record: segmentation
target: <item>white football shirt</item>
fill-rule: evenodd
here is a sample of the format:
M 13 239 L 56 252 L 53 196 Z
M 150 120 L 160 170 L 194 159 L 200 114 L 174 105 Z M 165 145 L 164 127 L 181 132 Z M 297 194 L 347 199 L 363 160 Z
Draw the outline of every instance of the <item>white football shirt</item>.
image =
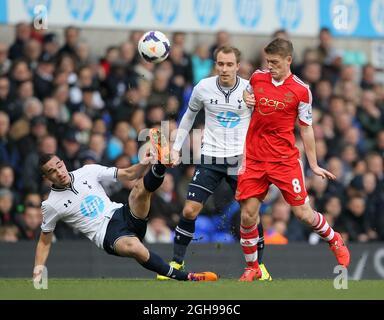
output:
M 224 88 L 220 85 L 218 75 L 201 80 L 194 88 L 189 103 L 189 109 L 195 113 L 204 108 L 205 112 L 205 124 L 203 140 L 202 153 L 204 155 L 215 157 L 230 157 L 242 154 L 246 135 L 251 116 L 252 110 L 248 108 L 243 100 L 243 92 L 247 87 L 248 81 L 237 76 L 235 85 L 231 88 Z
M 102 187 L 101 182 L 117 182 L 117 168 L 112 167 L 110 168 L 99 165 L 91 164 L 69 173 L 71 180 L 70 186 L 63 189 L 58 189 L 53 186 L 47 199 L 42 204 L 43 221 L 41 226 L 42 232 L 50 232 L 54 231 L 56 224 L 60 219 L 73 228 L 79 231 L 96 244 L 99 248 L 103 248 L 103 243 L 108 223 L 116 209 L 121 208 L 123 204 L 112 202 L 107 195 Z

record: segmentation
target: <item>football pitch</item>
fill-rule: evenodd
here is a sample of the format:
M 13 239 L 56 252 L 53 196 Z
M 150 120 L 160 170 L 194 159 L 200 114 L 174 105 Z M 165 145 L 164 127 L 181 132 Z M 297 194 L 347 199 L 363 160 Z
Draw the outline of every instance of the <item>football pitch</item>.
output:
M 221 279 L 216 282 L 194 282 L 160 281 L 144 279 L 49 279 L 47 289 L 35 289 L 30 279 L 0 279 L 0 300 L 18 299 L 29 300 L 48 300 L 53 299 L 57 300 L 68 299 L 75 300 L 79 299 L 94 300 L 212 300 L 273 300 L 277 299 L 292 300 L 322 300 L 355 299 L 362 300 L 366 299 L 373 300 L 384 299 L 384 280 L 374 280 L 348 281 L 348 289 L 336 290 L 333 285 L 333 280 L 283 280 L 275 279 L 271 282 L 263 282 L 257 281 L 250 283 L 240 283 L 234 279 Z

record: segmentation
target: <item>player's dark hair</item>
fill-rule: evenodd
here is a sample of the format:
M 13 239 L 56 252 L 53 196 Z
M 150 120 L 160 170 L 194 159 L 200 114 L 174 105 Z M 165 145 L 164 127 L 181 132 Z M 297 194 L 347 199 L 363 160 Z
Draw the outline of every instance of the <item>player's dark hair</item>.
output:
M 55 154 L 48 154 L 44 153 L 39 155 L 39 166 L 41 173 L 45 173 L 44 172 L 42 168 L 43 166 L 55 156 Z
M 276 54 L 281 56 L 282 57 L 292 56 L 293 54 L 293 46 L 291 41 L 280 38 L 277 38 L 273 40 L 264 48 L 264 52 L 267 54 Z
M 217 57 L 218 53 L 222 52 L 222 53 L 226 54 L 230 53 L 234 53 L 234 54 L 236 58 L 236 62 L 239 63 L 240 63 L 241 58 L 241 54 L 240 50 L 235 47 L 231 46 L 224 46 L 217 48 L 214 52 L 214 60 L 217 61 Z

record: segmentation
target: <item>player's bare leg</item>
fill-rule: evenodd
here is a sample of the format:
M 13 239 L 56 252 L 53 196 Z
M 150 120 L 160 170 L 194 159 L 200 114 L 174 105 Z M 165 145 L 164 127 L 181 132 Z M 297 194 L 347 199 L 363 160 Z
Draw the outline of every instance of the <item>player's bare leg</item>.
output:
M 146 219 L 148 215 L 150 207 L 150 203 L 152 192 L 148 191 L 144 186 L 144 182 L 141 178 L 135 185 L 130 194 L 128 199 L 129 207 L 132 213 L 137 217 L 141 219 Z
M 202 209 L 203 208 L 203 204 L 195 201 L 187 200 L 186 201 L 183 210 L 182 215 L 183 213 L 183 217 L 191 220 L 196 219 L 198 215 Z
M 241 201 L 241 217 L 240 234 L 241 238 L 240 241 L 247 265 L 243 274 L 238 281 L 243 281 L 247 282 L 259 279 L 262 274 L 258 263 L 257 254 L 257 246 L 259 235 L 257 226 L 259 222 L 259 211 L 261 203 L 257 198 L 249 198 Z
M 296 217 L 305 223 L 313 229 L 323 240 L 327 241 L 338 262 L 338 264 L 348 268 L 350 261 L 350 255 L 349 251 L 344 242 L 340 234 L 336 232 L 331 228 L 322 214 L 313 210 L 308 202 L 300 206 L 292 206 L 292 210 Z

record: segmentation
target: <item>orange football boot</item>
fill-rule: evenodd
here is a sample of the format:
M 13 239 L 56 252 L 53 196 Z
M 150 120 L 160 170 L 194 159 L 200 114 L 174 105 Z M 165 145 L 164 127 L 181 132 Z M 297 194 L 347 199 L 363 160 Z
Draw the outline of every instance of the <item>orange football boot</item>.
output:
M 259 267 L 257 265 L 256 269 L 255 267 L 249 267 L 245 268 L 245 270 L 243 274 L 240 278 L 239 281 L 242 282 L 252 282 L 252 281 L 260 279 L 262 277 L 262 273 Z
M 155 152 L 156 157 L 159 162 L 167 167 L 171 167 L 172 165 L 170 155 L 170 150 L 168 142 L 165 136 L 161 133 L 159 129 L 155 128 L 151 128 L 149 132 L 150 142 Z
M 339 233 L 335 232 L 335 236 L 336 240 L 334 242 L 330 243 L 329 244 L 331 250 L 335 256 L 339 265 L 341 265 L 347 268 L 350 262 L 350 254 L 348 249 Z
M 218 279 L 218 275 L 212 272 L 207 272 L 193 273 L 193 272 L 188 274 L 188 280 L 191 281 L 217 281 Z

